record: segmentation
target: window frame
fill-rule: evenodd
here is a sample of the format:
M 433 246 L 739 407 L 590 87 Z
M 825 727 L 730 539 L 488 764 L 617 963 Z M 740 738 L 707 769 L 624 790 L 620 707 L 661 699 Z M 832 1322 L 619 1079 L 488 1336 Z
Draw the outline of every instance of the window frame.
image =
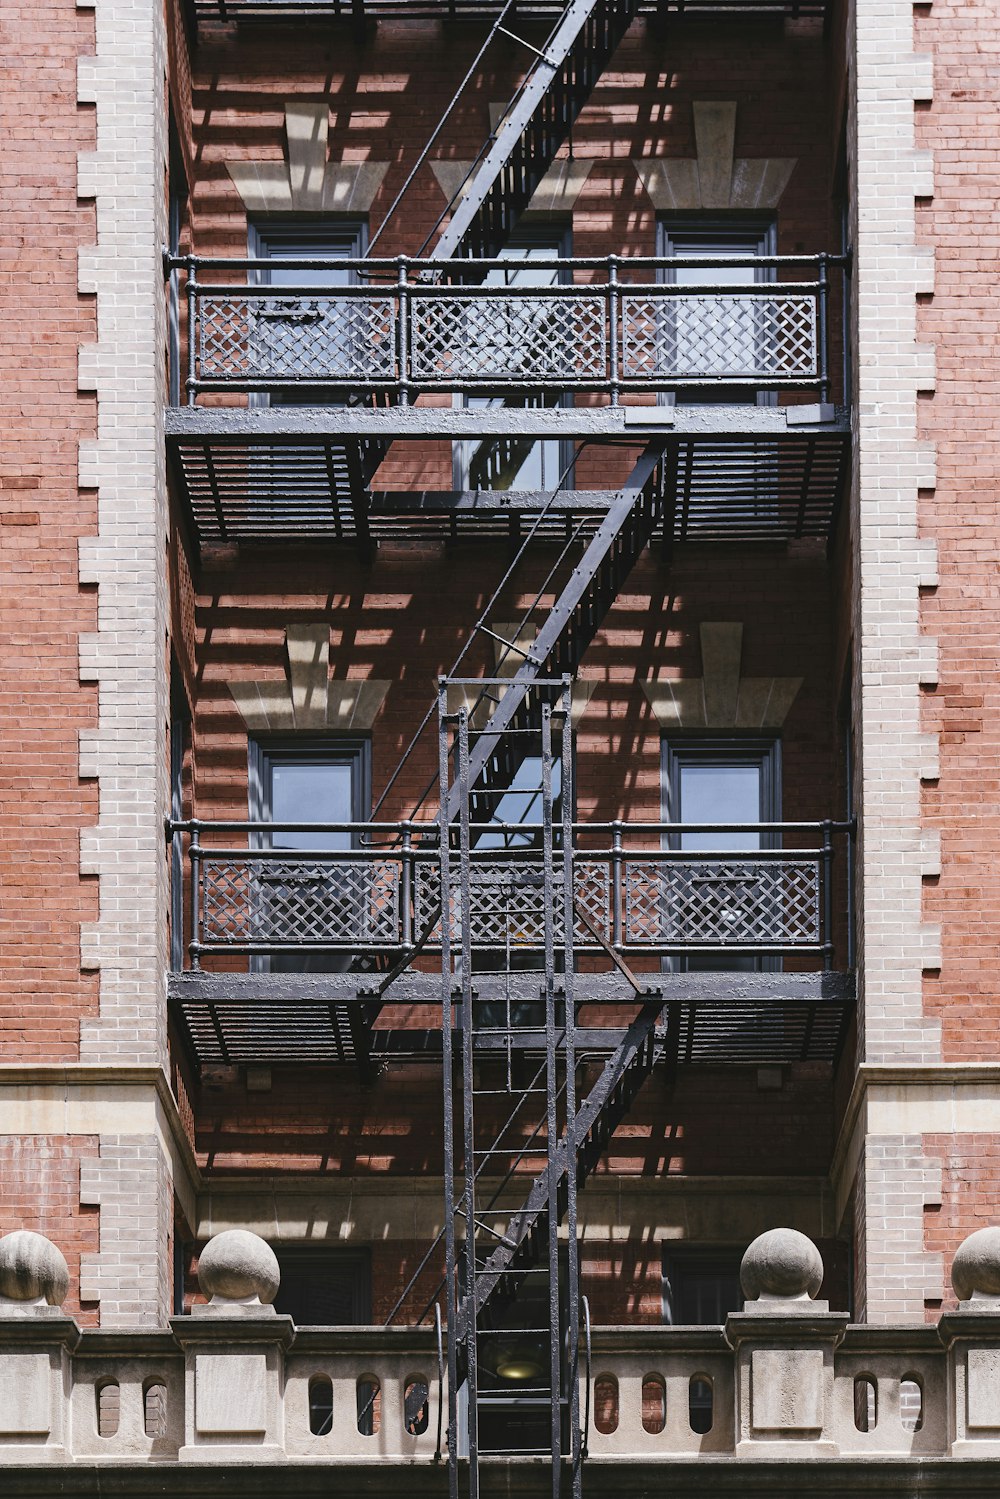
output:
M 370 736 L 317 734 L 254 734 L 248 738 L 248 801 L 250 821 L 264 823 L 273 821 L 269 772 L 273 762 L 271 757 L 286 757 L 290 760 L 312 760 L 318 763 L 325 757 L 331 761 L 353 758 L 358 762 L 359 773 L 352 789 L 352 815 L 349 822 L 366 823 L 371 817 L 372 776 Z
M 345 259 L 361 259 L 366 254 L 369 240 L 369 224 L 366 216 L 324 214 L 305 215 L 259 215 L 247 220 L 248 257 L 253 260 L 279 259 L 283 256 L 295 258 L 297 245 L 303 249 L 302 259 L 308 259 L 310 249 L 318 256 L 337 243 L 349 249 Z M 343 398 L 318 387 L 299 391 L 292 385 L 275 392 L 257 391 L 248 393 L 248 406 L 259 409 L 274 405 L 334 405 L 343 403 Z M 268 286 L 273 284 L 269 272 L 262 266 L 249 273 L 248 281 L 251 286 Z M 345 285 L 358 285 L 357 271 L 349 271 Z
M 553 259 L 568 260 L 572 253 L 572 224 L 558 218 L 521 223 L 503 248 L 513 250 L 520 248 L 550 250 Z M 479 442 L 475 439 L 457 439 L 452 444 L 452 464 L 453 486 L 456 491 L 464 491 L 477 487 L 471 484 L 471 468 Z M 558 476 L 565 474 L 564 487 L 572 488 L 574 443 L 565 438 L 549 439 L 541 438 L 532 443 L 532 448 L 546 441 L 554 441 L 557 445 Z M 469 397 L 480 398 L 474 393 L 458 393 L 454 398 L 454 407 L 459 410 L 469 409 Z M 568 268 L 561 268 L 557 273 L 557 285 L 565 285 L 571 282 L 571 273 L 567 274 Z M 555 408 L 571 406 L 572 396 L 567 392 Z M 501 406 L 513 404 L 505 397 L 491 398 L 484 395 L 485 400 L 497 399 Z M 525 407 L 530 407 L 531 402 L 525 402 Z
M 696 736 L 664 735 L 661 739 L 661 820 L 667 824 L 683 819 L 683 810 L 680 804 L 680 775 L 687 761 L 723 767 L 755 765 L 761 768 L 759 824 L 781 822 L 782 792 L 782 742 L 780 736 Z M 780 972 L 782 968 L 781 956 L 754 955 L 752 972 Z M 681 954 L 664 959 L 665 970 L 677 972 L 694 971 L 688 967 L 688 955 Z M 761 848 L 772 849 L 781 847 L 780 834 L 769 832 L 761 836 Z M 682 849 L 681 835 L 669 831 L 664 835 L 666 848 Z M 748 970 L 720 968 L 705 971 L 734 974 Z M 682 814 L 680 819 L 673 816 L 674 807 Z
M 715 1326 L 721 1324 L 681 1322 L 675 1314 L 675 1302 L 679 1297 L 677 1283 L 686 1274 L 699 1273 L 707 1277 L 714 1275 L 721 1280 L 735 1278 L 738 1288 L 740 1267 L 744 1250 L 735 1246 L 723 1244 L 678 1244 L 667 1242 L 662 1244 L 661 1267 L 661 1310 L 663 1322 L 670 1326 Z M 734 1311 L 741 1310 L 743 1298 L 741 1293 Z
M 332 761 L 352 758 L 359 768 L 352 784 L 352 814 L 348 821 L 362 824 L 370 820 L 372 803 L 371 736 L 316 734 L 293 734 L 254 735 L 248 737 L 248 807 L 250 822 L 265 823 L 272 821 L 272 794 L 269 772 L 273 756 L 296 760 L 310 758 L 318 762 L 325 756 Z M 283 968 L 280 955 L 252 954 L 249 960 L 250 971 L 255 973 L 290 972 L 310 972 L 309 968 Z M 265 828 L 257 828 L 249 838 L 250 847 L 257 849 L 274 848 L 273 841 Z M 359 834 L 352 834 L 350 847 L 359 847 Z
M 777 254 L 777 223 L 774 216 L 733 214 L 698 214 L 669 213 L 657 216 L 656 229 L 656 255 L 663 260 L 684 255 L 683 240 L 696 241 L 700 238 L 706 245 L 718 239 L 719 243 L 712 253 L 737 255 L 745 253 L 763 257 Z M 716 400 L 708 390 L 694 390 L 689 397 L 682 387 L 675 391 L 663 393 L 659 398 L 660 404 L 693 406 L 722 404 L 772 406 L 777 404 L 777 392 L 760 391 L 749 386 L 721 390 Z M 776 267 L 755 266 L 754 285 L 777 281 Z M 657 278 L 666 284 L 676 284 L 676 273 L 668 266 L 658 270 Z M 756 248 L 748 250 L 748 245 L 736 243 L 741 239 L 748 242 L 755 237 L 757 242 Z M 723 242 L 727 237 L 731 240 L 728 246 Z
M 283 1282 L 286 1286 L 297 1266 L 317 1271 L 328 1270 L 333 1266 L 339 1267 L 347 1279 L 347 1272 L 351 1272 L 350 1294 L 353 1305 L 353 1315 L 350 1322 L 336 1325 L 359 1326 L 370 1325 L 372 1314 L 372 1284 L 371 1251 L 370 1247 L 353 1247 L 285 1243 L 274 1246 Z M 326 1324 L 296 1323 L 301 1326 Z M 281 1298 L 280 1285 L 275 1301 Z
M 761 766 L 761 814 L 757 820 L 761 823 L 779 822 L 782 802 L 782 742 L 780 736 L 696 736 L 663 735 L 661 742 L 661 815 L 664 822 L 682 821 L 672 815 L 675 806 L 680 811 L 680 774 L 687 760 L 696 760 L 702 764 L 715 764 L 721 767 L 755 764 Z M 776 835 L 768 835 L 768 841 L 761 845 L 766 848 L 777 847 Z
M 344 259 L 362 259 L 366 253 L 369 235 L 368 219 L 363 216 L 323 214 L 310 216 L 280 215 L 259 215 L 248 219 L 248 257 L 257 260 L 294 258 L 296 251 L 280 246 L 281 239 L 308 248 L 310 240 L 316 240 L 316 257 L 323 254 L 323 242 L 331 244 L 337 241 L 350 246 L 350 252 Z M 254 271 L 257 285 L 271 284 L 263 268 Z M 307 253 L 302 258 L 311 258 Z

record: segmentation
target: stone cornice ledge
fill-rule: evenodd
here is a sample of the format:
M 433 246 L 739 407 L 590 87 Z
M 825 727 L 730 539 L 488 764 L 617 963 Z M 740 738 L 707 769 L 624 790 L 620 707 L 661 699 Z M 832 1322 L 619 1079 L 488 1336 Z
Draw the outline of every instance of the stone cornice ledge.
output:
M 189 1199 L 196 1197 L 203 1187 L 201 1171 L 182 1124 L 178 1106 L 163 1068 L 151 1066 L 69 1063 L 42 1064 L 0 1063 L 0 1106 L 9 1090 L 28 1088 L 60 1089 L 67 1098 L 74 1093 L 104 1085 L 116 1088 L 132 1087 L 152 1090 L 161 1109 L 175 1157 L 175 1165 L 183 1171 L 186 1182 L 174 1182 L 188 1210 Z
M 911 1094 L 911 1102 L 918 1102 L 913 1096 L 914 1089 L 927 1090 L 920 1101 L 926 1104 L 947 1105 L 969 1090 L 977 1089 L 994 1102 L 1000 1118 L 1000 1063 L 931 1063 L 861 1064 L 857 1069 L 833 1154 L 830 1177 L 840 1211 L 852 1184 L 854 1167 L 860 1150 L 859 1135 L 865 1109 L 879 1089 L 900 1090 Z M 939 1133 L 939 1122 L 928 1117 L 923 1130 L 906 1129 L 906 1133 Z M 884 1095 L 878 1102 L 892 1102 Z

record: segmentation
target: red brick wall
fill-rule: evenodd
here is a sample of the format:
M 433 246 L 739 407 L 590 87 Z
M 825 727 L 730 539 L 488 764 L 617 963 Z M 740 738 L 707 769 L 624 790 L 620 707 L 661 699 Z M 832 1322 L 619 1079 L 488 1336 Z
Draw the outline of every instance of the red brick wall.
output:
M 940 680 L 936 691 L 925 693 L 927 730 L 940 734 L 940 779 L 924 787 L 924 821 L 942 832 L 941 880 L 926 881 L 925 916 L 942 926 L 942 969 L 925 980 L 925 1006 L 942 1021 L 945 1058 L 956 1061 L 981 1060 L 995 1054 L 1000 973 L 1000 862 L 1000 675 L 997 670 L 1000 600 L 997 570 L 999 455 L 996 426 L 997 393 L 1000 388 L 1000 311 L 995 292 L 1000 233 L 995 207 L 1000 191 L 1000 158 L 995 127 L 1000 91 L 994 57 L 983 38 L 997 29 L 993 6 L 945 0 L 943 4 L 915 9 L 915 50 L 934 53 L 934 102 L 917 108 L 917 146 L 935 152 L 935 197 L 918 205 L 918 240 L 937 247 L 934 297 L 920 299 L 918 337 L 936 346 L 937 391 L 920 402 L 921 433 L 937 450 L 937 488 L 921 499 L 923 527 L 937 542 L 941 584 L 923 599 L 923 627 L 940 642 Z
M 940 1207 L 925 1208 L 924 1239 L 926 1251 L 943 1255 L 944 1302 L 942 1306 L 927 1302 L 927 1320 L 936 1320 L 940 1310 L 954 1310 L 958 1302 L 951 1287 L 950 1270 L 955 1251 L 969 1234 L 996 1223 L 1000 1201 L 1000 1136 L 985 1132 L 959 1135 L 934 1134 L 923 1136 L 924 1153 L 942 1163 L 942 1198 Z
M 97 1304 L 79 1302 L 80 1255 L 95 1256 L 99 1249 L 99 1208 L 80 1206 L 80 1162 L 98 1159 L 98 1142 L 95 1136 L 0 1136 L 0 1181 L 3 1185 L 0 1206 L 0 1236 L 24 1228 L 50 1237 L 66 1258 L 69 1271 L 69 1293 L 64 1306 L 65 1313 L 89 1327 L 98 1324 Z
M 744 622 L 742 671 L 747 676 L 798 676 L 803 682 L 784 726 L 784 815 L 791 821 L 839 814 L 831 787 L 839 752 L 836 734 L 836 685 L 832 678 L 828 569 L 819 550 L 803 545 L 799 550 L 706 548 L 680 550 L 669 569 L 657 547 L 642 557 L 586 657 L 580 675 L 597 683 L 578 732 L 578 816 L 657 818 L 660 812 L 660 731 L 640 684 L 648 678 L 701 676 L 699 625 L 708 620 Z M 377 797 L 434 696 L 437 674 L 448 670 L 508 562 L 495 547 L 385 549 L 368 569 L 350 553 L 246 557 L 235 572 L 203 575 L 197 601 L 198 696 L 195 709 L 196 809 L 200 817 L 240 817 L 247 815 L 247 730 L 228 689 L 232 680 L 285 680 L 284 630 L 289 623 L 330 621 L 332 675 L 339 679 L 381 678 L 392 683 L 373 735 L 373 785 Z M 515 618 L 531 603 L 553 557 L 549 548 L 538 547 L 496 606 L 494 618 Z M 436 767 L 436 734 L 431 732 L 426 746 L 394 788 L 383 815 L 406 816 Z M 492 666 L 492 644 L 474 644 L 466 660 L 472 673 Z
M 0 280 L 8 313 L 0 355 L 0 734 L 0 864 L 3 892 L 0 920 L 0 1057 L 28 1061 L 67 1059 L 77 1055 L 79 1020 L 96 1006 L 96 978 L 80 971 L 79 925 L 96 917 L 96 894 L 79 873 L 79 830 L 97 822 L 96 788 L 79 780 L 78 733 L 96 722 L 96 686 L 79 684 L 77 635 L 96 626 L 96 594 L 78 584 L 77 539 L 96 530 L 95 495 L 77 489 L 77 440 L 94 436 L 94 401 L 76 390 L 77 345 L 95 339 L 94 300 L 77 294 L 77 248 L 95 242 L 94 209 L 76 200 L 76 156 L 94 146 L 93 110 L 76 105 L 76 60 L 94 50 L 93 15 L 66 2 L 5 8 L 0 80 L 3 139 L 0 180 L 3 215 Z

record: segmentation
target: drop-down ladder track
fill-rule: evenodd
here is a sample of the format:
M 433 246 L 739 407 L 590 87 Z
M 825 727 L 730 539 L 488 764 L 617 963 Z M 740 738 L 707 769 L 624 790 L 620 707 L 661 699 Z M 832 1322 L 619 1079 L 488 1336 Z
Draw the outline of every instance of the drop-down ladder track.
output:
M 490 1264 L 482 1245 L 515 1243 L 489 1221 L 498 1211 L 489 1178 L 512 1152 L 496 1132 L 496 1106 L 506 1115 L 511 1097 L 520 1092 L 519 1104 L 544 1103 L 544 1123 L 518 1157 L 542 1156 L 540 1175 L 553 1199 L 558 1190 L 556 1151 L 564 1125 L 574 1128 L 576 1075 L 573 965 L 570 683 L 560 685 L 555 702 L 543 701 L 539 721 L 540 784 L 530 792 L 539 799 L 541 821 L 532 828 L 537 856 L 528 871 L 516 857 L 497 881 L 474 870 L 475 827 L 471 813 L 473 748 L 478 737 L 466 704 L 450 712 L 446 685 L 442 687 L 438 737 L 441 781 L 441 907 L 445 1232 L 449 1383 L 448 1439 L 450 1495 L 459 1499 L 461 1461 L 466 1459 L 468 1499 L 478 1499 L 480 1455 L 496 1448 L 485 1424 L 497 1409 L 512 1417 L 509 1390 L 504 1403 L 504 1332 L 479 1323 L 479 1309 L 491 1300 L 481 1284 Z M 581 1436 L 575 1351 L 579 1318 L 575 1175 L 570 1173 L 564 1189 L 569 1245 L 561 1255 L 556 1214 L 533 1224 L 532 1261 L 517 1268 L 520 1283 L 532 1271 L 545 1294 L 534 1298 L 532 1313 L 507 1335 L 520 1350 L 522 1381 L 516 1389 L 521 1425 L 503 1451 L 550 1455 L 553 1499 L 560 1499 L 567 1472 L 574 1496 L 580 1493 Z M 524 919 L 544 927 L 544 967 L 539 977 L 544 1026 L 544 1066 L 530 1083 L 512 1079 L 510 1058 L 503 1077 L 478 1043 L 515 1018 L 479 1001 L 474 976 L 491 957 L 480 945 L 484 911 L 500 944 L 503 969 L 509 968 L 510 943 Z M 447 811 L 458 802 L 457 838 Z M 523 881 L 530 889 L 527 906 L 518 890 Z M 558 738 L 558 778 L 552 773 Z
M 553 1499 L 582 1493 L 582 1446 L 576 1365 L 580 1309 L 576 1199 L 653 1066 L 662 996 L 631 978 L 639 1010 L 582 1103 L 578 1105 L 574 930 L 590 925 L 575 907 L 572 838 L 571 682 L 559 684 L 544 678 L 538 729 L 507 730 L 510 737 L 530 737 L 539 754 L 539 784 L 522 788 L 535 814 L 528 822 L 477 824 L 472 812 L 478 732 L 468 705 L 451 708 L 445 683 L 440 693 L 439 752 L 443 810 L 458 802 L 457 824 L 441 819 L 441 912 L 446 1286 L 449 1342 L 449 1455 L 452 1495 L 457 1497 L 462 1460 L 467 1458 L 469 1499 L 479 1495 L 479 1458 L 497 1450 L 488 1419 L 516 1395 L 519 1423 L 501 1450 L 539 1455 L 539 1428 L 526 1424 L 525 1408 L 547 1413 Z M 480 1000 L 477 973 L 510 974 L 517 942 L 537 944 L 541 934 L 544 954 L 537 1002 Z M 525 1027 L 536 1033 L 545 1060 L 529 1080 L 524 1075 L 526 1059 L 496 1046 L 497 1036 Z M 514 1365 L 528 1383 L 504 1390 L 504 1370 Z M 488 865 L 475 859 L 484 831 L 491 839 Z M 529 1118 L 512 1138 L 510 1125 L 519 1110 Z M 533 1101 L 540 1117 L 529 1134 Z M 532 1177 L 523 1197 L 517 1185 Z

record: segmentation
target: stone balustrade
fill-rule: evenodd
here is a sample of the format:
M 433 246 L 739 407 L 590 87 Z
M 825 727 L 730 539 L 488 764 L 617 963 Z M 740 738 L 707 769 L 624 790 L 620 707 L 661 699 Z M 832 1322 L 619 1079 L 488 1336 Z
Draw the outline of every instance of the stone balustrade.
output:
M 60 1251 L 36 1234 L 14 1233 L 0 1240 L 0 1465 L 258 1463 L 434 1465 L 441 1462 L 446 1390 L 434 1330 L 397 1328 L 297 1328 L 270 1305 L 278 1284 L 275 1256 L 257 1236 L 233 1231 L 214 1239 L 202 1256 L 201 1283 L 208 1302 L 159 1331 L 83 1331 L 59 1309 L 69 1281 Z M 968 1239 L 955 1256 L 953 1277 L 960 1308 L 928 1326 L 855 1326 L 816 1298 L 823 1270 L 815 1245 L 792 1230 L 775 1230 L 751 1244 L 743 1263 L 744 1308 L 721 1327 L 597 1327 L 581 1351 L 581 1408 L 587 1414 L 587 1462 L 595 1466 L 710 1456 L 735 1462 L 946 1458 L 995 1460 L 1000 1454 L 1000 1229 L 985 1229 Z

